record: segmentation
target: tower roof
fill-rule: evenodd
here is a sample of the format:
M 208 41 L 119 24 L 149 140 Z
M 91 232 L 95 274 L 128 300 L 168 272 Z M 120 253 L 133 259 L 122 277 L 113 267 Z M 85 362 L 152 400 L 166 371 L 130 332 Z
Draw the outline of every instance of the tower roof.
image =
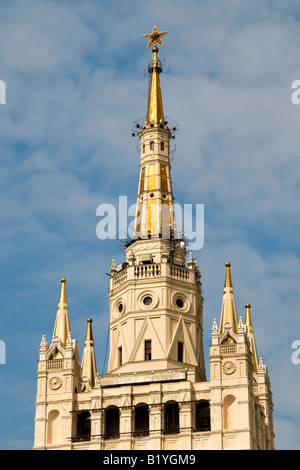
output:
M 222 334 L 224 330 L 225 323 L 230 323 L 234 333 L 237 333 L 237 328 L 238 322 L 236 308 L 231 275 L 231 271 L 230 269 L 231 265 L 230 261 L 225 263 L 226 270 L 223 297 L 221 314 L 220 327 L 220 334 Z
M 61 341 L 62 345 L 65 347 L 68 335 L 71 331 L 70 326 L 68 306 L 66 290 L 66 279 L 62 277 L 61 282 L 61 288 L 58 306 L 55 324 L 53 334 L 53 338 L 58 337 Z
M 93 337 L 92 326 L 92 319 L 88 317 L 87 322 L 87 326 L 85 342 L 82 361 L 82 375 L 88 379 L 90 387 L 93 388 L 97 372 L 96 360 L 95 353 Z
M 259 364 L 256 346 L 251 315 L 251 305 L 252 304 L 249 303 L 245 304 L 246 312 L 245 319 L 245 323 L 247 327 L 247 334 L 249 339 L 251 352 L 252 352 L 254 373 L 258 373 L 258 364 Z

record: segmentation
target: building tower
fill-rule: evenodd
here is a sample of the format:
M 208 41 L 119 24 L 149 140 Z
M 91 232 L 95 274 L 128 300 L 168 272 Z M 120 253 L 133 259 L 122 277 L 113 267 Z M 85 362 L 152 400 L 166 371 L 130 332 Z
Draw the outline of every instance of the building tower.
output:
M 109 319 L 110 345 L 107 374 L 101 376 L 97 371 L 91 318 L 87 320 L 86 337 L 81 365 L 77 341 L 72 339 L 66 291 L 66 279 L 61 280 L 61 291 L 52 341 L 50 346 L 43 335 L 38 364 L 34 449 L 170 450 L 225 449 L 274 449 L 274 443 L 272 395 L 266 366 L 258 359 L 250 310 L 250 304 L 246 304 L 245 322 L 237 314 L 231 276 L 231 265 L 227 261 L 220 323 L 213 322 L 209 360 L 210 366 L 210 381 L 206 376 L 203 343 L 203 304 L 201 274 L 192 253 L 187 256 L 185 244 L 177 230 L 173 209 L 174 199 L 171 180 L 170 141 L 172 134 L 164 115 L 160 79 L 161 66 L 157 44 L 162 46 L 161 38 L 168 32 L 159 33 L 155 25 L 152 33 L 144 36 L 149 40 L 148 47 L 152 47 L 152 60 L 149 66 L 150 79 L 146 119 L 139 128 L 141 154 L 135 223 L 133 237 L 125 248 L 124 258 L 118 266 L 113 259 L 110 271 L 110 315 Z

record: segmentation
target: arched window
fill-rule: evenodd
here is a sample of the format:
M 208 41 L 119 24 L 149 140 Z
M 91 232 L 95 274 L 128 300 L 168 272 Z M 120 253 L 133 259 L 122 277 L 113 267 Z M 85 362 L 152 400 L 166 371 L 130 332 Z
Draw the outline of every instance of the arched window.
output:
M 108 407 L 105 411 L 105 431 L 104 435 L 105 439 L 118 438 L 119 436 L 119 420 L 120 422 L 119 414 L 119 408 L 115 406 L 110 406 L 112 407 Z
M 236 414 L 237 410 L 236 409 L 236 398 L 232 395 L 227 395 L 224 399 L 223 407 L 224 417 L 224 428 L 227 429 L 234 429 L 236 426 L 237 417 Z
M 173 433 L 178 433 L 179 431 L 179 406 L 177 402 L 173 401 L 169 402 L 167 402 L 164 406 L 164 433 L 168 434 Z
M 149 435 L 149 408 L 147 404 L 142 403 L 142 404 L 137 405 L 135 409 L 134 424 L 135 422 L 134 431 L 134 435 L 137 436 L 142 436 Z
M 143 148 L 143 153 L 145 153 L 145 144 L 143 144 L 142 150 Z
M 83 411 L 78 414 L 77 419 L 77 440 L 86 441 L 90 440 L 91 433 L 91 429 L 90 412 L 86 411 Z
M 164 151 L 164 142 L 162 142 L 160 143 L 161 151 Z
M 50 444 L 54 444 L 59 442 L 60 440 L 60 418 L 59 411 L 57 410 L 53 410 L 48 413 L 47 431 L 47 443 Z
M 196 404 L 196 431 L 210 431 L 211 427 L 210 426 L 210 406 L 209 402 L 203 400 Z
M 150 150 L 154 150 L 154 142 L 152 142 L 154 141 L 150 142 Z

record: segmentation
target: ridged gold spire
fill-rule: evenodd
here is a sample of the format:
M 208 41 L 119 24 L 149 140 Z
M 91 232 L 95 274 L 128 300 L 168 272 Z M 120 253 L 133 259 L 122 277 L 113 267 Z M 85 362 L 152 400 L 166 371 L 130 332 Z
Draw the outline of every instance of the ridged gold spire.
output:
M 147 109 L 146 124 L 153 123 L 158 124 L 164 122 L 164 118 L 162 97 L 161 92 L 160 79 L 159 75 L 162 70 L 158 57 L 158 49 L 155 45 L 152 50 L 153 52 L 152 64 L 149 68 L 149 72 L 151 73 L 150 85 L 149 86 L 148 102 Z
M 163 46 L 161 39 L 161 37 L 168 33 L 166 31 L 162 32 L 158 32 L 157 28 L 155 25 L 152 32 L 153 33 L 142 35 L 148 39 L 149 39 L 148 48 L 153 45 L 152 52 L 153 52 L 152 63 L 148 69 L 151 74 L 149 89 L 147 112 L 146 120 L 146 124 L 153 123 L 158 124 L 164 122 L 164 117 L 160 81 L 159 74 L 161 73 L 162 69 L 160 62 L 158 58 L 158 49 L 156 44 Z
M 251 304 L 247 303 L 246 305 L 245 303 L 246 312 L 245 319 L 245 323 L 247 327 L 247 332 L 250 344 L 250 348 L 252 353 L 253 360 L 253 364 L 254 372 L 258 374 L 258 363 L 259 365 L 257 351 L 252 322 L 251 314 L 250 310 L 251 308 Z
M 88 317 L 87 322 L 87 327 L 86 336 L 83 354 L 82 363 L 82 376 L 88 378 L 90 387 L 93 388 L 97 372 L 96 360 L 95 353 L 93 337 L 92 326 L 92 319 Z
M 66 279 L 62 277 L 61 282 L 61 288 L 56 318 L 55 325 L 53 333 L 53 337 L 59 337 L 63 346 L 65 347 L 68 335 L 71 331 L 70 327 L 68 307 L 66 289 Z
M 146 122 L 139 134 L 141 142 L 141 157 L 140 174 L 137 199 L 137 205 L 135 223 L 134 238 L 162 238 L 169 239 L 174 237 L 175 229 L 174 199 L 171 178 L 170 153 L 170 140 L 172 136 L 171 132 L 167 124 L 164 120 L 164 116 L 159 74 L 162 70 L 160 62 L 158 58 L 158 49 L 156 44 L 162 44 L 160 38 L 168 32 L 159 33 L 155 25 L 152 33 L 144 36 L 150 40 L 148 46 L 154 44 L 152 49 L 153 53 L 152 62 L 149 67 L 150 79 L 148 98 Z
M 220 334 L 222 334 L 224 330 L 225 323 L 230 323 L 233 329 L 233 333 L 237 333 L 237 329 L 238 323 L 236 308 L 232 282 L 231 275 L 230 266 L 231 268 L 231 263 L 226 261 L 225 265 L 226 267 L 226 271 L 224 287 L 222 307 L 221 313 L 220 328 Z

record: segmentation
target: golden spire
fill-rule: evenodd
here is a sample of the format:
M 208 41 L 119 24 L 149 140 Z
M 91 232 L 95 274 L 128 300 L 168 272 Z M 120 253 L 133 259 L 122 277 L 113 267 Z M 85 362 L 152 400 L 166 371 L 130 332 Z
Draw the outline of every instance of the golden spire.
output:
M 247 303 L 245 306 L 246 310 L 245 323 L 247 327 L 247 334 L 249 339 L 251 352 L 252 352 L 253 364 L 254 372 L 258 374 L 258 358 L 255 339 L 254 336 L 251 314 L 250 310 L 251 308 L 251 304 Z
M 163 35 L 167 34 L 167 32 L 158 33 L 156 26 L 154 26 L 153 33 L 146 35 L 142 35 L 150 40 L 147 47 L 154 45 L 152 49 L 153 55 L 152 60 L 152 64 L 148 68 L 150 74 L 151 72 L 151 76 L 149 88 L 148 102 L 147 109 L 146 124 L 153 123 L 158 124 L 164 121 L 163 105 L 162 100 L 160 81 L 159 75 L 162 70 L 161 64 L 158 58 L 158 49 L 156 45 L 157 43 L 163 46 L 161 39 Z
M 88 317 L 87 322 L 87 328 L 84 348 L 82 362 L 82 376 L 88 378 L 90 387 L 93 388 L 97 372 L 95 352 L 94 345 L 92 327 L 92 319 Z
M 226 269 L 226 273 L 224 287 L 233 287 L 232 285 L 231 272 L 230 270 L 231 264 L 230 262 L 226 262 L 225 265 Z
M 225 265 L 226 267 L 226 271 L 224 287 L 222 307 L 221 313 L 220 328 L 220 334 L 222 334 L 224 330 L 225 323 L 230 323 L 234 333 L 237 333 L 237 327 L 238 323 L 237 316 L 235 301 L 233 290 L 230 267 L 231 267 L 231 263 L 226 261 Z
M 53 337 L 59 337 L 64 348 L 65 347 L 68 335 L 71 332 L 70 327 L 68 307 L 66 289 L 66 279 L 62 277 L 61 282 L 61 288 L 58 306 L 56 319 L 53 333 Z

